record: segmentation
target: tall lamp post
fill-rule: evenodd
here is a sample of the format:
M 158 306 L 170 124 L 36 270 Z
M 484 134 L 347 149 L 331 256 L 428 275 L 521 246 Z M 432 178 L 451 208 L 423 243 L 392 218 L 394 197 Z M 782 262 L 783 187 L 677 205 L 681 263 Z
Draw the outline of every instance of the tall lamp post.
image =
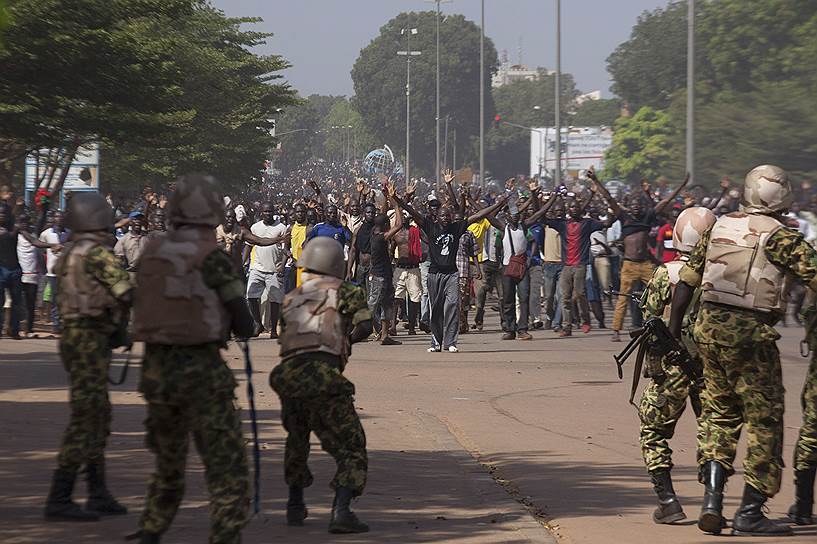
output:
M 406 147 L 405 176 L 406 182 L 410 182 L 410 114 L 411 72 L 411 60 L 412 56 L 420 56 L 421 52 L 411 50 L 410 37 L 418 32 L 416 28 L 405 28 L 401 30 L 401 35 L 405 35 L 407 44 L 406 50 L 396 52 L 401 56 L 406 56 L 407 60 L 406 85 Z
M 454 0 L 426 0 L 436 3 L 436 164 L 435 162 L 436 171 L 435 178 L 437 191 L 441 191 L 440 136 L 440 125 L 441 121 L 440 114 L 440 33 L 441 11 L 441 4 L 450 2 Z
M 695 113 L 694 97 L 695 71 L 694 57 L 695 55 L 695 32 L 694 28 L 695 16 L 695 0 L 688 0 L 688 40 L 687 63 L 687 85 L 686 124 L 686 169 L 690 179 L 690 183 L 694 183 L 694 168 L 695 146 L 694 141 L 695 121 L 694 117 Z
M 556 0 L 556 62 L 555 85 L 555 128 L 556 134 L 555 143 L 556 165 L 554 180 L 554 187 L 557 188 L 561 185 L 561 167 L 562 163 L 561 154 L 561 130 L 560 107 L 561 90 L 560 83 L 561 61 L 561 39 L 560 39 L 561 25 L 560 14 L 561 0 Z
M 480 87 L 480 131 L 479 144 L 480 182 L 483 189 L 485 185 L 484 143 L 484 129 L 485 115 L 484 92 L 484 66 L 485 62 L 484 57 L 485 11 L 485 0 L 481 0 L 481 14 L 480 37 L 480 79 L 479 83 Z

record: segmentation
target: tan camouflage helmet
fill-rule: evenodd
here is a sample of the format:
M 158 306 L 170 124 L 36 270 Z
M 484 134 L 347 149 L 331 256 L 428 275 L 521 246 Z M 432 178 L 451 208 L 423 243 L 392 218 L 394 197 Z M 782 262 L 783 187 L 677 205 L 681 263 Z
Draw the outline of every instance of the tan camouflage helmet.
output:
M 75 192 L 69 200 L 66 207 L 65 222 L 68 229 L 74 232 L 89 232 L 101 230 L 112 231 L 114 226 L 114 211 L 105 198 L 97 192 Z
M 343 249 L 340 243 L 332 238 L 324 236 L 318 236 L 308 241 L 304 246 L 300 259 L 298 259 L 297 266 L 311 272 L 328 275 L 338 278 L 343 279 L 345 274 L 345 265 Z
M 716 217 L 712 211 L 703 207 L 692 207 L 684 210 L 680 213 L 674 225 L 672 241 L 674 248 L 680 252 L 685 253 L 690 253 L 698 243 L 703 233 L 715 223 Z
M 168 204 L 167 219 L 170 224 L 174 225 L 185 224 L 215 227 L 224 222 L 224 206 L 223 201 L 217 190 L 215 179 L 210 176 L 199 174 L 189 174 L 179 178 L 176 183 L 175 190 L 169 199 Z
M 741 205 L 746 213 L 768 213 L 783 212 L 791 206 L 793 199 L 791 187 L 787 173 L 779 167 L 771 165 L 760 165 L 751 170 L 746 177 Z

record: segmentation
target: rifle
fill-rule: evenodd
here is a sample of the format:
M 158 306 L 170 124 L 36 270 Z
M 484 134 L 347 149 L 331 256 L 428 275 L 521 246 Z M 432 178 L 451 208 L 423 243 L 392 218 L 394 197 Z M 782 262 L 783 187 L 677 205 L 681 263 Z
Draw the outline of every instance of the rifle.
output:
M 630 332 L 631 340 L 618 355 L 614 355 L 619 379 L 623 379 L 623 365 L 636 349 L 638 349 L 636 365 L 634 369 L 633 382 L 629 402 L 634 405 L 633 401 L 640 377 L 644 357 L 647 349 L 655 356 L 661 358 L 666 358 L 671 364 L 679 366 L 690 379 L 694 388 L 699 392 L 703 387 L 702 369 L 690 355 L 685 346 L 673 336 L 662 319 L 658 317 L 652 317 L 645 322 L 643 327 Z M 700 415 L 700 404 L 693 399 L 693 407 L 697 415 Z M 698 395 L 689 395 L 694 399 Z M 652 338 L 656 339 L 652 342 L 648 342 Z
M 253 370 L 250 354 L 248 341 L 245 339 L 238 339 L 237 342 L 243 353 L 245 361 L 245 371 L 247 375 L 247 394 L 249 403 L 250 411 L 251 428 L 253 436 L 254 485 L 253 509 L 254 514 L 258 514 L 260 510 L 260 448 L 258 434 L 257 416 L 254 398 L 254 390 L 252 382 Z
M 610 289 L 611 290 L 603 291 L 604 294 L 610 296 L 626 296 L 630 298 L 635 302 L 640 304 L 643 296 L 643 291 L 634 291 L 630 293 L 625 293 L 618 291 Z

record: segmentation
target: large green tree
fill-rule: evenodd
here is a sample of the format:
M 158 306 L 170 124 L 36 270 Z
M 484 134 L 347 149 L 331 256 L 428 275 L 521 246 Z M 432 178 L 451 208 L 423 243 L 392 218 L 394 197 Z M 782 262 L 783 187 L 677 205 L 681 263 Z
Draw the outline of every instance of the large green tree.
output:
M 574 112 L 570 117 L 570 123 L 575 126 L 612 126 L 621 114 L 621 101 L 618 99 L 600 99 L 598 100 L 588 100 L 576 107 Z
M 435 158 L 435 126 L 436 12 L 402 13 L 385 24 L 376 38 L 361 51 L 352 71 L 355 93 L 353 103 L 373 136 L 391 147 L 401 156 L 405 156 L 406 94 L 406 57 L 399 57 L 396 52 L 406 49 L 408 35 L 401 35 L 401 29 L 417 28 L 418 33 L 411 36 L 411 49 L 423 53 L 412 58 L 411 86 L 412 164 L 424 173 L 433 174 Z M 473 140 L 479 133 L 480 53 L 479 45 L 480 31 L 478 26 L 461 15 L 449 15 L 440 23 L 440 92 L 441 118 L 449 117 L 449 130 L 457 130 L 458 163 L 469 162 L 475 159 Z M 497 53 L 492 41 L 486 37 L 485 44 L 485 110 L 487 127 L 495 113 L 491 92 L 491 76 L 497 65 Z
M 665 112 L 644 106 L 633 117 L 622 117 L 615 124 L 612 146 L 605 155 L 605 178 L 615 178 L 633 183 L 638 181 L 642 178 L 655 179 L 666 173 L 665 169 L 670 160 L 671 152 L 670 143 L 672 132 L 669 114 Z

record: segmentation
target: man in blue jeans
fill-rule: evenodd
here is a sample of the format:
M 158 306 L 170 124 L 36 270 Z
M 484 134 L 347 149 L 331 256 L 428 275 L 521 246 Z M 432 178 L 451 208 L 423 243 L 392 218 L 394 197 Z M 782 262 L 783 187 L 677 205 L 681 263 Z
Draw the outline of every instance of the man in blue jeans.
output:
M 4 203 L 0 203 L 0 337 L 5 331 L 5 291 L 9 290 L 11 297 L 11 309 L 9 319 L 9 336 L 13 339 L 20 339 L 19 330 L 19 311 L 21 304 L 22 287 L 21 282 L 22 274 L 17 255 L 17 233 L 14 227 L 14 218 L 9 207 Z

